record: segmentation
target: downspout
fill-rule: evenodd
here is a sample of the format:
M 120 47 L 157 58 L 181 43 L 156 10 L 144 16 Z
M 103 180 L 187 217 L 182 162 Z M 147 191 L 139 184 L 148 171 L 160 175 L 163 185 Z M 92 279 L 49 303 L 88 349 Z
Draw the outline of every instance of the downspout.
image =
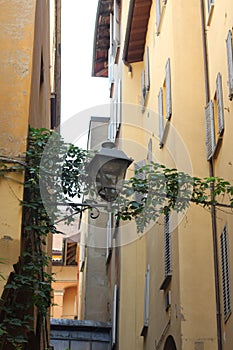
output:
M 220 293 L 219 278 L 219 274 L 218 251 L 217 228 L 216 212 L 216 208 L 213 204 L 211 207 L 211 217 L 212 225 L 213 243 L 214 265 L 215 292 L 216 304 L 216 314 L 217 332 L 218 350 L 222 350 L 222 338 L 221 315 Z M 204 5 L 203 0 L 200 0 L 201 13 L 202 31 L 203 54 L 204 58 L 204 65 L 205 85 L 206 101 L 206 105 L 210 99 L 209 82 L 208 61 L 207 47 L 207 43 L 205 27 L 205 18 Z M 210 177 L 214 177 L 214 172 L 213 159 L 209 159 L 209 173 Z M 211 190 L 211 200 L 214 200 L 214 185 L 212 185 Z
M 131 0 L 129 5 L 129 9 L 127 23 L 124 46 L 122 59 L 124 64 L 128 67 L 128 72 L 131 73 L 132 73 L 132 66 L 128 61 L 127 56 L 129 44 L 130 36 L 131 29 L 133 16 L 135 0 Z

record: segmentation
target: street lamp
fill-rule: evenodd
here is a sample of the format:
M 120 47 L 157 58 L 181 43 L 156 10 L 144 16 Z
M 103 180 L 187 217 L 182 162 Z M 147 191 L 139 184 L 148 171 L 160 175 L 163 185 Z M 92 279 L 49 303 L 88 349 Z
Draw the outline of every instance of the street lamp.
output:
M 124 179 L 125 179 L 126 171 L 129 166 L 133 161 L 133 158 L 128 158 L 126 154 L 122 151 L 115 148 L 115 144 L 113 142 L 107 141 L 102 144 L 102 148 L 98 151 L 87 166 L 87 171 L 89 179 L 90 184 L 94 184 L 96 190 L 96 194 L 100 196 L 104 201 L 108 202 L 112 202 L 116 199 L 120 192 L 122 188 Z M 59 203 L 60 206 L 66 206 L 67 204 L 74 209 L 73 213 L 69 215 L 70 217 L 74 215 L 79 214 L 86 210 L 91 210 L 90 215 L 92 219 L 96 219 L 100 213 L 98 207 L 106 207 L 106 205 L 100 204 L 92 204 L 89 202 L 84 202 L 82 203 Z M 58 223 L 65 220 L 63 218 L 55 222 Z
M 107 141 L 102 144 L 102 148 L 98 151 L 90 162 L 87 169 L 90 181 L 95 184 L 96 192 L 104 201 L 111 202 L 115 200 L 119 194 L 121 190 L 127 169 L 134 159 L 128 158 L 126 154 L 122 151 L 115 148 L 115 143 Z

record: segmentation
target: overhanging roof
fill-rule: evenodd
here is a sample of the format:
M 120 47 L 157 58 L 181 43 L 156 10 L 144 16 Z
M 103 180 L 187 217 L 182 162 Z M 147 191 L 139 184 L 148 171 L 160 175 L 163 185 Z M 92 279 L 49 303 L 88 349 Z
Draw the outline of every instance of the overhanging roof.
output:
M 138 62 L 143 60 L 144 49 L 145 47 L 146 38 L 148 23 L 150 15 L 150 11 L 152 3 L 152 0 L 131 0 L 130 2 L 128 16 L 126 33 L 124 49 L 123 54 L 123 60 L 129 63 Z
M 96 17 L 95 29 L 94 38 L 93 55 L 92 70 L 92 76 L 97 77 L 108 77 L 108 50 L 110 46 L 110 14 L 113 8 L 113 0 L 99 0 L 98 5 Z

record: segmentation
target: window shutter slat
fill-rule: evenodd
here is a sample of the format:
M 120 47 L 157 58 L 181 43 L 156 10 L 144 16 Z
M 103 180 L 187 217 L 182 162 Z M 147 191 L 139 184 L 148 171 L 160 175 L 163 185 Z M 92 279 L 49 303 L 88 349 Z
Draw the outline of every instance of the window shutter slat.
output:
M 169 120 L 172 114 L 171 91 L 171 77 L 170 64 L 170 60 L 169 58 L 166 64 L 166 118 Z
M 218 133 L 220 137 L 223 134 L 224 130 L 224 114 L 223 101 L 222 82 L 222 78 L 220 73 L 218 73 L 216 83 L 216 95 L 217 99 L 218 115 Z
M 147 91 L 151 90 L 150 89 L 150 77 L 149 60 L 149 47 L 146 47 L 146 50 L 145 55 L 146 53 L 145 60 L 145 86 Z
M 163 108 L 163 91 L 161 87 L 159 92 L 158 99 L 158 109 L 159 125 L 159 138 L 161 144 L 163 136 L 164 130 L 164 125 Z
M 207 105 L 205 109 L 206 129 L 206 146 L 207 160 L 209 160 L 213 155 L 215 148 L 216 143 L 215 138 L 214 119 L 214 110 L 213 101 L 211 100 Z
M 229 99 L 232 100 L 233 98 L 233 49 L 232 36 L 232 32 L 233 31 L 229 30 L 226 42 L 227 51 L 228 69 L 228 76 L 229 94 Z

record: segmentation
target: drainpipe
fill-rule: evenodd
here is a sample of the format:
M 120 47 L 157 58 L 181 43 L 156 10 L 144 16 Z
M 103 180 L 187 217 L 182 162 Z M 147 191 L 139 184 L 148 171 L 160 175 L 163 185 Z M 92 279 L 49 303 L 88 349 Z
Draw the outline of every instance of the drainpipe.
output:
M 215 289 L 216 307 L 216 314 L 217 332 L 218 350 L 222 350 L 222 338 L 221 315 L 220 293 L 219 278 L 219 274 L 218 251 L 217 229 L 216 210 L 215 205 L 212 205 L 211 208 L 212 231 L 213 239 L 213 244 L 214 266 Z M 201 13 L 202 31 L 203 54 L 204 58 L 204 65 L 205 85 L 206 101 L 206 105 L 210 99 L 209 82 L 208 61 L 207 47 L 207 43 L 205 27 L 205 18 L 204 5 L 203 0 L 200 0 Z M 210 159 L 209 164 L 209 173 L 210 177 L 214 177 L 214 170 L 213 161 L 214 160 Z M 215 186 L 211 186 L 211 200 L 215 199 L 213 191 Z
M 125 41 L 123 50 L 123 54 L 122 58 L 123 62 L 128 68 L 128 72 L 131 73 L 132 73 L 132 66 L 128 61 L 127 56 L 129 44 L 130 34 L 132 23 L 134 8 L 135 0 L 131 0 L 129 6 L 128 16 L 127 23 L 126 31 L 125 36 Z

